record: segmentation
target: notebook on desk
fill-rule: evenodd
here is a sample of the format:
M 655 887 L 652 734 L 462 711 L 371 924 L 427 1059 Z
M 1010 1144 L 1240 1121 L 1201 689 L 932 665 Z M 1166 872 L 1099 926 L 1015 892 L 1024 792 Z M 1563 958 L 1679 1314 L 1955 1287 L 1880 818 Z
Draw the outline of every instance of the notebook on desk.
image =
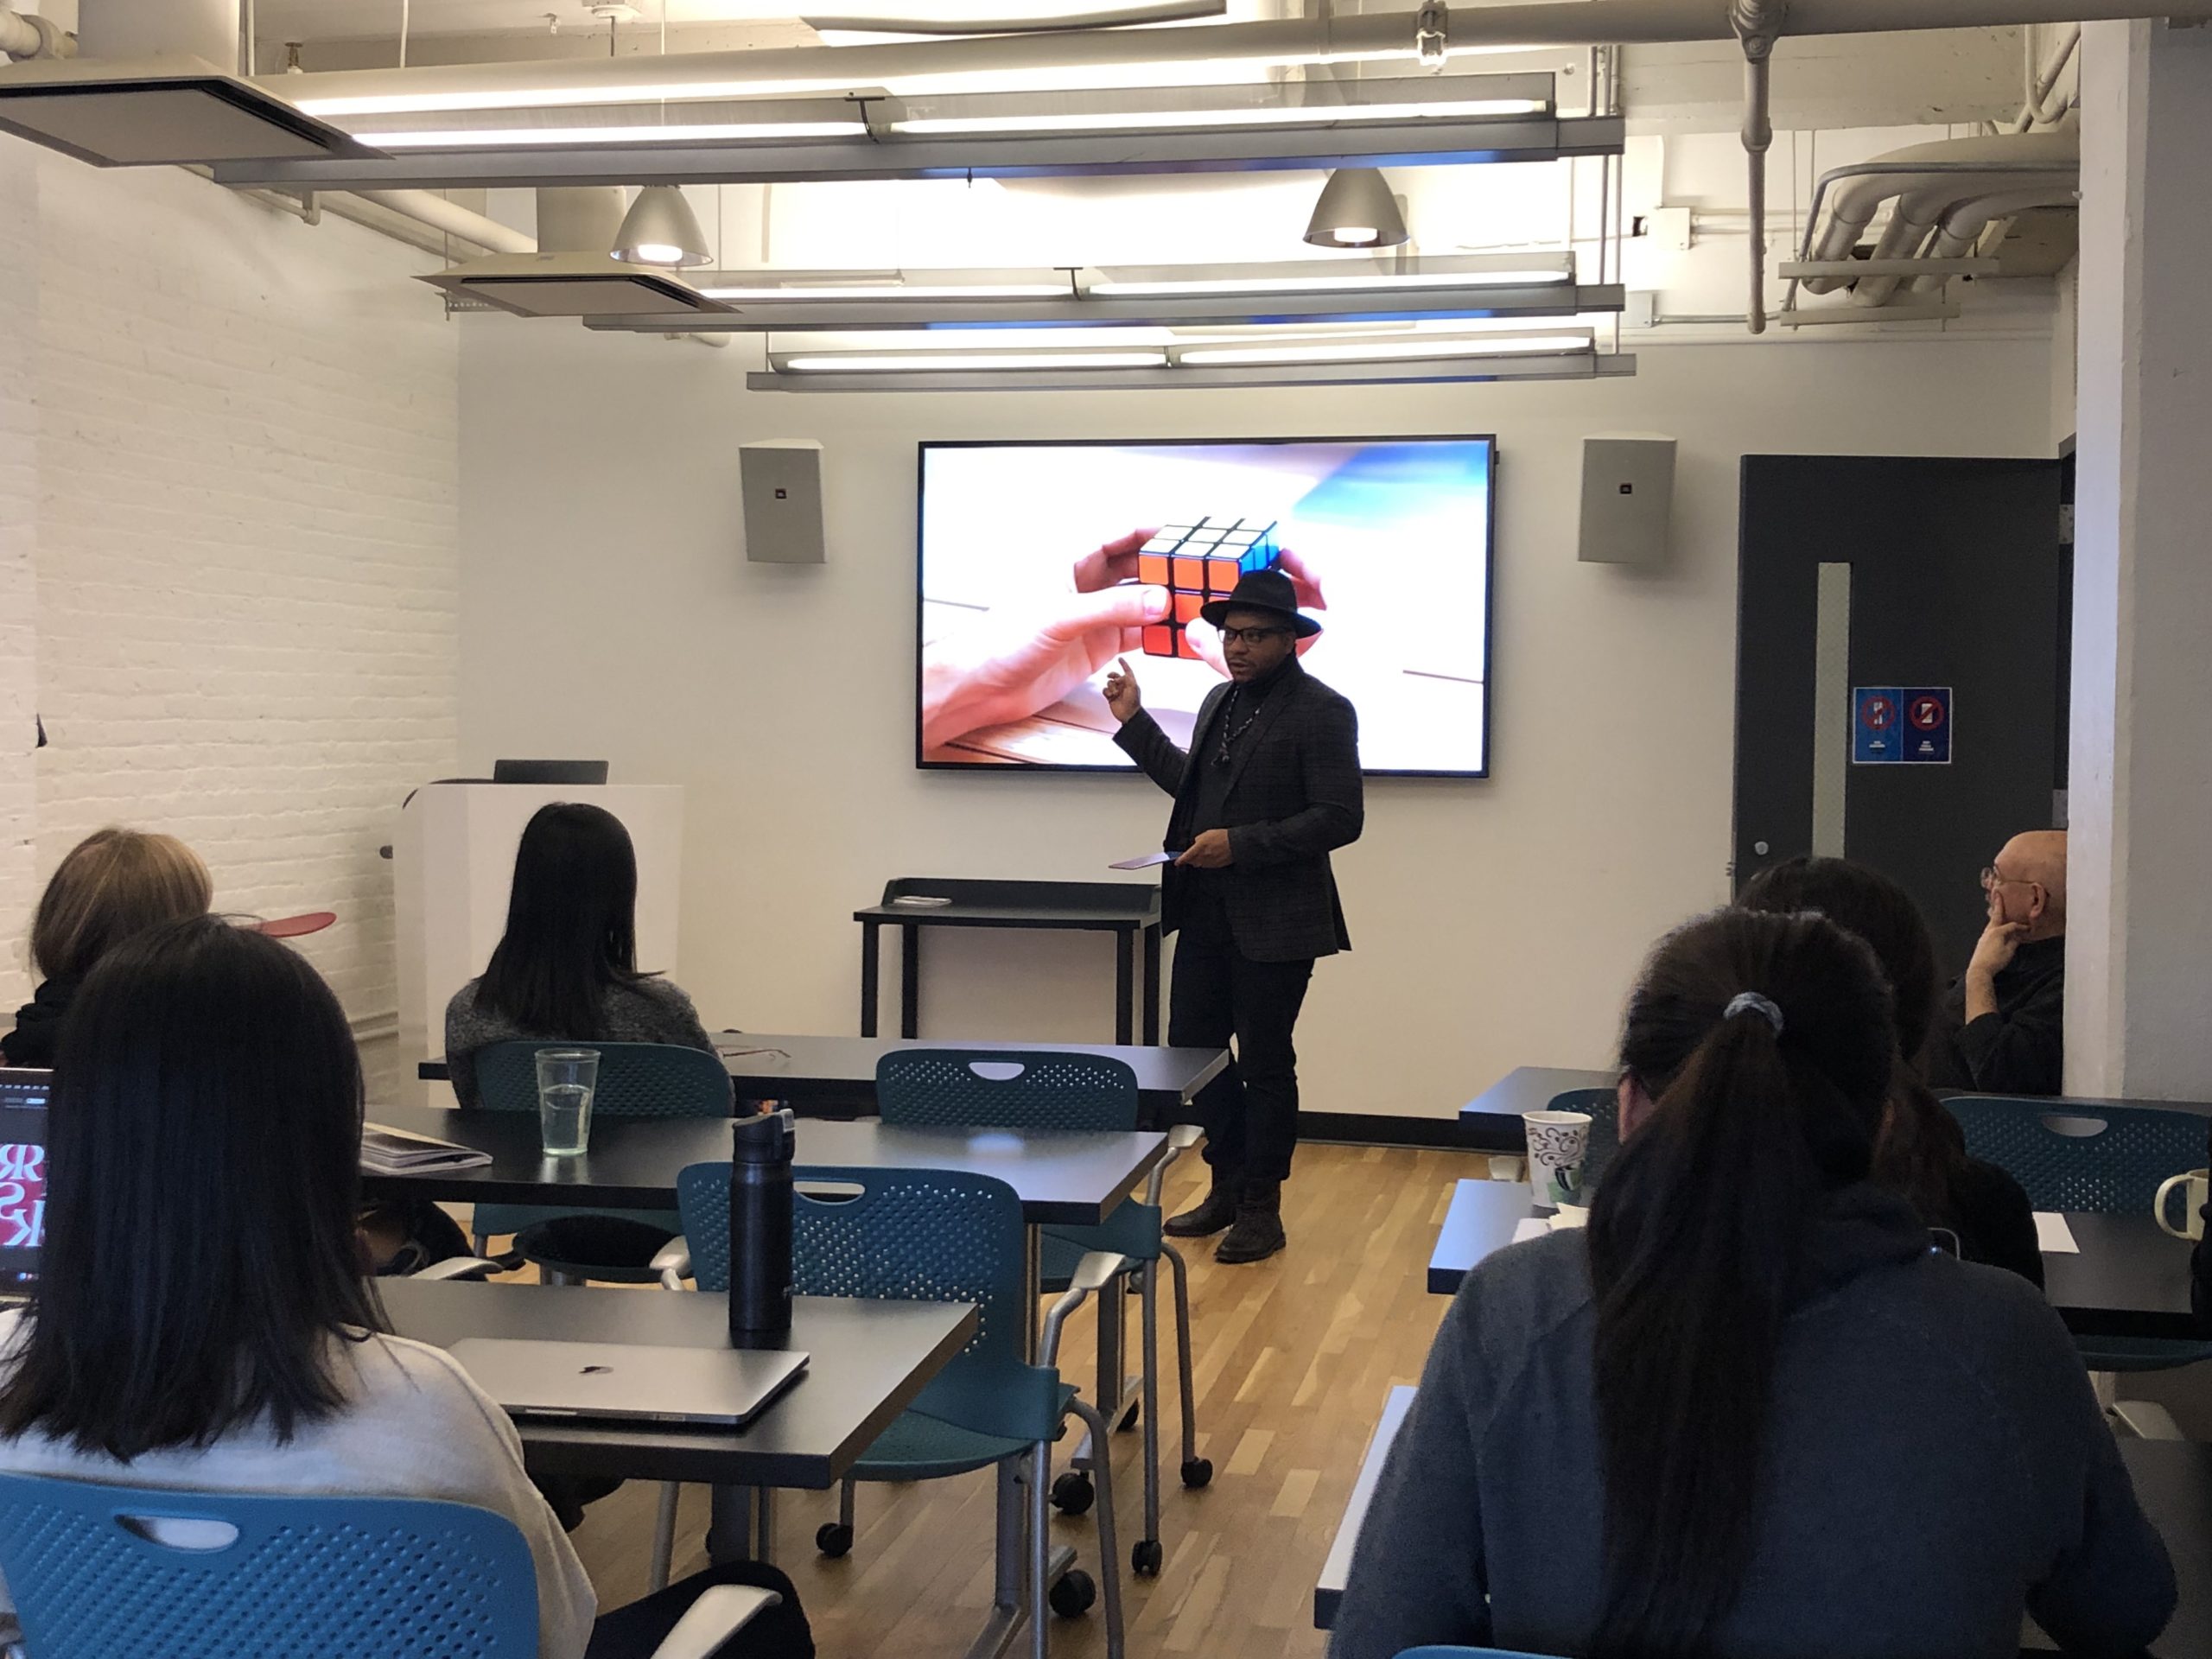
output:
M 747 1427 L 804 1372 L 810 1357 L 804 1351 L 667 1347 L 512 1338 L 469 1338 L 454 1344 L 449 1351 L 487 1395 L 512 1416 L 734 1428 Z

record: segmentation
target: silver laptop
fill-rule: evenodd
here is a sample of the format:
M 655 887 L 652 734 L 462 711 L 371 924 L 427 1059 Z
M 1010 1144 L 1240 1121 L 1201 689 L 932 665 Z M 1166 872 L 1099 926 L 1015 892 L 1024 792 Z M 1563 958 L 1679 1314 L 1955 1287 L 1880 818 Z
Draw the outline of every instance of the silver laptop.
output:
M 749 1424 L 804 1372 L 810 1357 L 804 1351 L 671 1347 L 470 1337 L 454 1344 L 449 1351 L 487 1395 L 513 1417 L 536 1419 L 555 1418 L 740 1428 Z

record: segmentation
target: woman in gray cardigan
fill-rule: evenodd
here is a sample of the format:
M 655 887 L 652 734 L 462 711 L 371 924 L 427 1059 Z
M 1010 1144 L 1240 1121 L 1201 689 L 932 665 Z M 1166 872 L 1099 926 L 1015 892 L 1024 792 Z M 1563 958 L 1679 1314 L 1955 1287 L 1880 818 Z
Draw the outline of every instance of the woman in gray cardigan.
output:
M 455 1096 L 464 1108 L 479 1105 L 474 1065 L 475 1052 L 492 1043 L 523 1039 L 672 1044 L 715 1052 L 687 995 L 673 983 L 636 968 L 634 917 L 637 876 L 633 844 L 621 823 L 601 807 L 581 804 L 552 804 L 540 809 L 525 826 L 518 848 L 506 928 L 483 976 L 468 982 L 450 1000 L 446 1018 L 446 1055 Z
M 2177 1593 L 2165 1548 L 2142 1514 L 2069 1334 L 2035 1289 L 2016 1275 L 1937 1255 L 1909 1205 L 1867 1181 L 1895 1046 L 1889 992 L 1866 946 L 1819 917 L 1719 911 L 1662 941 L 1630 1001 L 1623 1039 L 1622 1152 L 1595 1194 L 1589 1224 L 1502 1251 L 1469 1276 L 1444 1322 L 1363 1527 L 1331 1649 L 1332 1659 L 1383 1659 L 1421 1643 L 1471 1643 L 1597 1659 L 2015 1659 L 2024 1611 L 2070 1654 L 2134 1653 L 2164 1629 Z

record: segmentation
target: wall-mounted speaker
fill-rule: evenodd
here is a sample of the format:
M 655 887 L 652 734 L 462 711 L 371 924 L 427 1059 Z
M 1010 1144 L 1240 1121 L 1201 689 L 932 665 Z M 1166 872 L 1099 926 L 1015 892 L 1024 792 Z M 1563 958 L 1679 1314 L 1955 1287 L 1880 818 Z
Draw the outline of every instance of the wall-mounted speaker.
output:
M 750 562 L 818 565 L 825 562 L 821 483 L 822 444 L 814 441 L 790 440 L 746 443 L 739 450 L 747 559 Z
M 1668 555 L 1676 445 L 1675 438 L 1648 435 L 1586 436 L 1584 442 L 1578 551 L 1582 562 L 1649 566 L 1663 563 Z

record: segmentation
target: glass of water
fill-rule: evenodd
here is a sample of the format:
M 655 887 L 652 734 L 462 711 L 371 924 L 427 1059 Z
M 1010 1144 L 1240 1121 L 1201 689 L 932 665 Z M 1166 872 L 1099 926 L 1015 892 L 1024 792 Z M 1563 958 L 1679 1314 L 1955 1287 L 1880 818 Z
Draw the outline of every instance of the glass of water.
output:
M 594 1050 L 571 1048 L 539 1049 L 535 1055 L 541 1111 L 541 1142 L 543 1154 L 552 1157 L 581 1155 L 588 1148 L 592 1103 L 601 1055 Z

